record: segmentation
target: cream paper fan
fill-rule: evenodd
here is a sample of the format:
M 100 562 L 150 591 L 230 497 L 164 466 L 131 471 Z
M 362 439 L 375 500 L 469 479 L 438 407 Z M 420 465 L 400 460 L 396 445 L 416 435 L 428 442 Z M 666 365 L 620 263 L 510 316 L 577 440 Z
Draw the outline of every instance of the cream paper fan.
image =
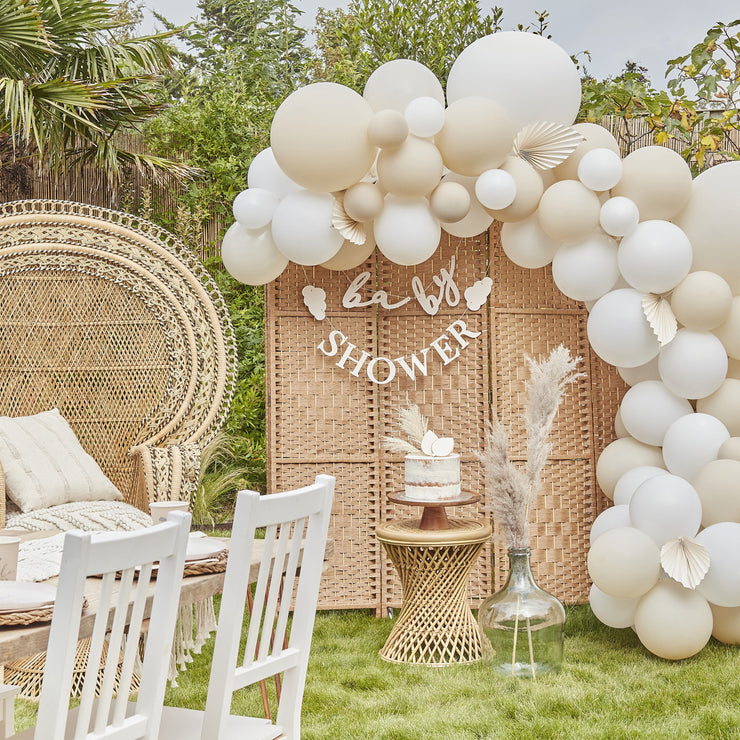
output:
M 342 196 L 335 196 L 332 217 L 332 224 L 343 237 L 352 243 L 358 245 L 364 245 L 367 239 L 367 231 L 364 224 L 355 220 L 348 215 L 344 208 Z
M 689 537 L 680 537 L 668 541 L 662 547 L 660 553 L 660 559 L 662 567 L 669 576 L 680 583 L 686 588 L 693 589 L 702 581 L 710 566 L 710 557 L 706 548 L 696 539 Z
M 661 346 L 670 342 L 675 336 L 677 332 L 677 321 L 670 304 L 669 300 L 664 296 L 658 295 L 651 293 L 643 294 L 642 301 L 642 306 L 644 314 L 648 321 Z
M 585 139 L 581 134 L 571 127 L 562 124 L 546 122 L 535 122 L 523 128 L 516 136 L 514 142 L 514 153 L 528 162 L 537 169 L 542 170 L 552 169 L 566 160 Z

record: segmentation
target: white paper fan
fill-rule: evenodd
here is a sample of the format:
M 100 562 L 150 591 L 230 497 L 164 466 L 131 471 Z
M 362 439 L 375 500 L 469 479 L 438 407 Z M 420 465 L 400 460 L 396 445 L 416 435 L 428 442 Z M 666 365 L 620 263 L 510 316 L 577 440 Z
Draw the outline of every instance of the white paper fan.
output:
M 514 142 L 514 153 L 528 162 L 537 169 L 542 170 L 552 169 L 566 160 L 585 139 L 581 134 L 571 127 L 562 124 L 546 122 L 535 122 L 523 128 L 516 136 Z
M 706 548 L 694 538 L 688 537 L 680 537 L 668 541 L 661 547 L 660 558 L 662 567 L 669 576 L 687 588 L 694 589 L 702 580 L 710 567 L 710 557 Z
M 345 211 L 342 197 L 335 197 L 332 218 L 332 224 L 343 237 L 352 243 L 358 245 L 364 245 L 367 239 L 367 231 L 365 225 L 350 217 Z
M 675 336 L 677 332 L 677 321 L 670 304 L 669 300 L 665 297 L 651 293 L 643 294 L 642 301 L 642 305 L 643 311 L 661 346 L 670 342 Z

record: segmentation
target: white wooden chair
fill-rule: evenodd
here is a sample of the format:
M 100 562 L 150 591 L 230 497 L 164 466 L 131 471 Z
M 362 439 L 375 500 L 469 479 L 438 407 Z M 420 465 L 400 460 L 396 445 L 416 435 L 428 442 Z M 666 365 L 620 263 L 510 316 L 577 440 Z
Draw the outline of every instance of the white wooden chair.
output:
M 135 532 L 97 534 L 70 532 L 66 534 L 36 726 L 11 737 L 17 740 L 112 740 L 157 739 L 176 620 L 191 516 L 182 512 L 172 512 L 165 523 Z M 68 703 L 73 678 L 74 658 L 83 603 L 86 577 L 102 574 L 100 597 L 91 639 L 89 658 L 79 707 L 69 710 Z M 158 568 L 137 702 L 128 701 L 152 567 L 157 561 Z M 98 676 L 105 639 L 109 644 L 102 677 Z M 116 670 L 122 652 L 123 658 L 118 690 L 114 696 Z M 117 598 L 112 592 L 120 571 L 120 584 Z M 115 606 L 114 616 L 109 622 L 109 608 Z M 96 684 L 99 680 L 99 698 L 95 698 Z M 131 639 L 125 640 L 127 622 Z M 129 617 L 129 603 L 134 589 L 134 595 Z
M 332 476 L 318 475 L 314 484 L 294 491 L 263 496 L 251 491 L 242 491 L 238 495 L 205 711 L 164 706 L 159 740 L 265 740 L 280 737 L 296 740 L 300 737 L 300 715 L 335 481 Z M 232 692 L 283 672 L 281 693 L 275 724 L 268 719 L 230 715 Z M 245 616 L 249 571 L 243 564 L 250 563 L 257 528 L 266 528 L 263 553 L 254 594 L 245 650 L 239 655 L 240 637 Z M 286 644 L 288 617 L 292 600 L 294 604 L 292 627 Z M 302 558 L 299 563 L 300 541 L 304 543 Z

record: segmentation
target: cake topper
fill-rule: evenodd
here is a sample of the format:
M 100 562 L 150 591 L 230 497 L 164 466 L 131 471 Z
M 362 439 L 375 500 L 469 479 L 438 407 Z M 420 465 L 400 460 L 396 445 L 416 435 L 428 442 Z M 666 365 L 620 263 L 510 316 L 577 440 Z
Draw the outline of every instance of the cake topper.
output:
M 428 420 L 420 413 L 419 406 L 415 405 L 399 410 L 399 425 L 410 441 L 397 437 L 387 436 L 383 437 L 384 446 L 391 452 L 396 452 L 415 455 L 425 455 L 431 457 L 445 457 L 451 454 L 454 446 L 454 440 L 450 437 L 440 437 L 428 428 Z

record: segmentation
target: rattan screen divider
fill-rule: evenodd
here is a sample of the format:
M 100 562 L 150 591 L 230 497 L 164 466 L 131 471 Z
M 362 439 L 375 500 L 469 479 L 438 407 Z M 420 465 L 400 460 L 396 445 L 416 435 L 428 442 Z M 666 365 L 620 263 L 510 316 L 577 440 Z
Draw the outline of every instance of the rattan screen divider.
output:
M 443 236 L 440 248 L 424 265 L 405 268 L 389 262 L 379 254 L 364 265 L 346 273 L 291 265 L 266 291 L 266 350 L 268 438 L 268 491 L 278 491 L 307 484 L 320 471 L 338 477 L 330 536 L 336 541 L 333 566 L 324 579 L 320 608 L 371 608 L 380 614 L 400 603 L 400 587 L 395 571 L 374 538 L 376 524 L 394 518 L 419 516 L 419 511 L 388 503 L 386 494 L 403 489 L 403 459 L 382 449 L 381 437 L 396 432 L 396 408 L 417 402 L 438 435 L 452 436 L 461 455 L 463 488 L 483 493 L 484 479 L 476 454 L 483 447 L 486 423 L 494 414 L 510 425 L 513 459 L 524 460 L 525 441 L 520 420 L 527 371 L 525 353 L 537 357 L 562 344 L 583 358 L 584 377 L 569 392 L 555 421 L 553 454 L 545 472 L 543 491 L 533 511 L 533 566 L 540 584 L 570 604 L 586 601 L 590 584 L 585 565 L 590 525 L 607 503 L 595 482 L 595 462 L 601 450 L 614 438 L 613 417 L 626 386 L 616 372 L 591 353 L 586 336 L 586 307 L 563 296 L 555 286 L 549 268 L 528 271 L 512 264 L 501 250 L 498 225 L 472 240 Z M 357 377 L 350 374 L 352 363 L 336 367 L 340 354 L 327 358 L 316 347 L 333 330 L 340 331 L 361 351 L 393 359 L 427 347 L 458 319 L 471 331 L 481 331 L 447 366 L 429 352 L 428 375 L 398 373 L 390 383 L 378 385 L 368 380 L 364 367 Z M 466 311 L 464 299 L 452 307 L 443 301 L 436 316 L 428 315 L 414 298 L 410 282 L 417 275 L 428 295 L 439 292 L 432 278 L 450 267 L 455 257 L 454 280 L 461 292 L 488 273 L 494 282 L 489 304 L 477 312 Z M 506 561 L 500 544 L 486 549 L 471 576 L 470 593 L 474 604 L 504 582 Z M 366 300 L 377 290 L 387 291 L 390 303 L 411 295 L 412 300 L 393 311 L 373 305 L 349 310 L 342 306 L 342 296 L 352 280 L 364 269 L 372 274 L 361 292 Z M 303 303 L 302 289 L 309 284 L 326 290 L 326 320 L 314 320 Z M 490 517 L 490 503 L 484 498 L 479 504 L 454 510 L 455 516 Z

